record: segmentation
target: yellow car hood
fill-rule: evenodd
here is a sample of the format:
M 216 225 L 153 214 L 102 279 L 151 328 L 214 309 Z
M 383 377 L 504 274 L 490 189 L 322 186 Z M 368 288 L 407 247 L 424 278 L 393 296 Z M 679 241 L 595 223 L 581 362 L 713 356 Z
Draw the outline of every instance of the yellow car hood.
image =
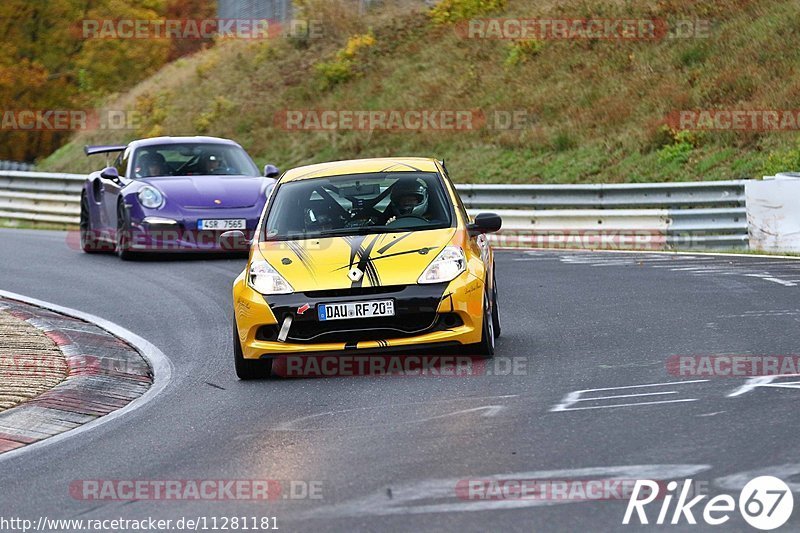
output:
M 422 273 L 454 236 L 455 227 L 437 230 L 361 235 L 302 240 L 266 242 L 259 243 L 258 251 L 291 285 L 296 292 L 378 286 L 386 286 L 415 284 Z M 355 266 L 364 274 L 356 281 L 349 276 Z M 354 276 L 358 278 L 358 272 L 353 272 Z

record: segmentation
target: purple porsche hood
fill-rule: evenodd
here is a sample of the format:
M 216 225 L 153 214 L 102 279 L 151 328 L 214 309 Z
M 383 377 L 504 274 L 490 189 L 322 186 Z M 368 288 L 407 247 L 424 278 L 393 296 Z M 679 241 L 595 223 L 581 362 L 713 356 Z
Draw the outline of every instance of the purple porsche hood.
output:
M 263 194 L 262 187 L 265 178 L 257 177 L 231 176 L 212 176 L 192 176 L 145 178 L 140 180 L 156 187 L 163 193 L 168 202 L 190 209 L 227 208 L 253 207 Z

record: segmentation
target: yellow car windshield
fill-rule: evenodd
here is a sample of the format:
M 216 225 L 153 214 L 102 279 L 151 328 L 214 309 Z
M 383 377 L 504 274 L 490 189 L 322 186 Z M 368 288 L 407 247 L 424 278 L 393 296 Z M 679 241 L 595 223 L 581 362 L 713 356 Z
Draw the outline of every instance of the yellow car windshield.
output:
M 453 205 L 448 201 L 439 174 L 430 172 L 382 172 L 376 173 L 345 175 L 298 180 L 280 184 L 271 203 L 266 219 L 264 236 L 265 240 L 301 239 L 401 231 L 417 231 L 450 227 L 453 219 Z

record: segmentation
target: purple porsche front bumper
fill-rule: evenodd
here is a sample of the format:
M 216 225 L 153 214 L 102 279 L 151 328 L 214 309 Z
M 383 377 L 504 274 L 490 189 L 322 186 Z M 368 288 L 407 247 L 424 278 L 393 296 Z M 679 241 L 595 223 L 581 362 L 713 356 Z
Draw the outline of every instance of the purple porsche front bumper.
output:
M 231 241 L 220 240 L 220 235 L 226 230 L 222 229 L 199 229 L 199 221 L 204 220 L 218 221 L 227 220 L 245 220 L 245 228 L 235 228 L 242 230 L 249 239 L 254 234 L 263 206 L 256 206 L 248 208 L 235 208 L 204 210 L 184 210 L 180 218 L 173 218 L 166 214 L 150 215 L 137 217 L 135 213 L 131 213 L 130 221 L 129 250 L 137 252 L 170 253 L 175 252 L 247 252 L 247 246 L 242 247 Z

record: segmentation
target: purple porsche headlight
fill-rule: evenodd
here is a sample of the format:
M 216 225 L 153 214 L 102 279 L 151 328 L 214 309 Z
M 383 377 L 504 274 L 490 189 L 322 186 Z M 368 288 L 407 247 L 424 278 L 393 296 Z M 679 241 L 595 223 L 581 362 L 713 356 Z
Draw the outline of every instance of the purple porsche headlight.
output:
M 156 209 L 162 206 L 164 202 L 164 198 L 161 192 L 150 186 L 145 186 L 139 191 L 138 196 L 139 200 L 143 207 L 151 209 Z

